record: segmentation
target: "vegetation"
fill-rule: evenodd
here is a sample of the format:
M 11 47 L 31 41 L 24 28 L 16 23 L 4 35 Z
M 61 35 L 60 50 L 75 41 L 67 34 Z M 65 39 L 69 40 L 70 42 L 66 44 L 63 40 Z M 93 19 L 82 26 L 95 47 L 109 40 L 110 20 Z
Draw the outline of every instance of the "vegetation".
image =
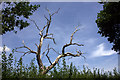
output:
M 31 2 L 3 2 L 3 5 L 1 13 L 2 15 L 2 21 L 0 21 L 0 25 L 2 25 L 2 34 L 4 34 L 9 31 L 14 31 L 16 33 L 17 32 L 15 28 L 17 28 L 21 30 L 24 28 L 29 26 L 29 22 L 28 24 L 27 19 L 29 19 L 29 16 L 33 15 L 33 13 L 41 6 L 39 5 L 33 5 L 29 3 Z
M 59 65 L 59 63 L 55 66 L 54 67 L 49 73 L 42 75 L 40 71 L 38 70 L 40 70 L 37 65 L 34 64 L 35 58 L 32 59 L 30 63 L 30 66 L 27 65 L 29 64 L 24 65 L 23 61 L 22 63 L 22 58 L 20 58 L 17 62 L 13 55 L 14 53 L 14 49 L 8 56 L 7 58 L 6 54 L 5 49 L 2 53 L 2 80 L 6 79 L 7 78 L 11 78 L 17 80 L 15 79 L 21 78 L 19 79 L 28 78 L 71 78 L 69 79 L 74 78 L 90 79 L 91 78 L 92 80 L 97 79 L 111 79 L 111 78 L 115 79 L 120 77 L 120 73 L 119 75 L 116 69 L 116 67 L 111 73 L 110 71 L 106 72 L 104 70 L 96 69 L 98 68 L 93 68 L 93 70 L 91 70 L 87 67 L 83 65 L 83 70 L 79 69 L 74 66 L 73 66 L 72 62 L 70 65 L 66 65 L 65 58 L 62 58 L 62 66 Z
M 44 52 L 41 52 L 42 50 L 43 41 L 46 39 L 54 40 L 53 41 L 55 44 L 55 41 L 52 33 L 49 33 L 49 30 L 52 19 L 52 16 L 57 13 L 58 13 L 59 10 L 51 14 L 47 8 L 47 10 L 49 14 L 49 17 L 44 16 L 47 22 L 45 26 L 42 26 L 44 27 L 40 29 L 34 20 L 29 19 L 29 16 L 39 7 L 40 7 L 39 5 L 35 5 L 33 6 L 28 3 L 30 2 L 20 3 L 22 2 L 15 3 L 17 2 L 10 3 L 12 2 L 6 2 L 5 4 L 9 6 L 7 7 L 5 7 L 2 11 L 2 23 L 1 23 L 3 27 L 2 34 L 4 34 L 8 31 L 10 31 L 14 30 L 14 27 L 18 27 L 20 30 L 29 25 L 30 24 L 26 22 L 28 21 L 24 21 L 19 17 L 21 16 L 32 21 L 34 21 L 33 22 L 38 30 L 39 30 L 39 37 L 40 41 L 38 45 L 36 44 L 37 49 L 38 50 L 34 51 L 25 45 L 24 40 L 23 42 L 23 46 L 21 47 L 16 48 L 15 50 L 13 49 L 11 53 L 7 56 L 6 54 L 5 47 L 5 45 L 2 54 L 2 79 L 4 80 L 7 78 L 12 78 L 16 80 L 16 79 L 21 78 L 19 79 L 26 78 L 71 78 L 78 78 L 87 79 L 91 78 L 94 79 L 99 78 L 106 79 L 115 78 L 119 78 L 120 76 L 120 75 L 117 71 L 116 68 L 112 71 L 114 72 L 104 72 L 104 70 L 102 70 L 95 68 L 92 70 L 87 67 L 83 65 L 83 70 L 76 68 L 72 63 L 69 65 L 66 64 L 65 57 L 68 56 L 77 57 L 82 56 L 83 53 L 79 50 L 80 51 L 76 51 L 76 54 L 74 54 L 70 52 L 66 52 L 65 49 L 66 48 L 72 45 L 80 46 L 84 46 L 81 44 L 77 43 L 73 43 L 73 36 L 79 29 L 76 28 L 76 29 L 72 34 L 70 38 L 70 42 L 64 45 L 63 45 L 61 53 L 56 52 L 55 49 L 52 48 L 48 46 Z M 26 66 L 23 62 L 22 57 L 17 61 L 15 57 L 14 59 L 14 52 L 24 53 L 23 54 L 23 56 L 27 54 L 32 53 L 36 55 L 36 58 L 33 58 L 30 63 L 30 65 L 29 67 L 27 63 Z M 50 58 L 48 55 L 50 51 L 51 50 L 52 50 L 59 55 L 55 60 L 54 62 L 51 62 Z M 46 67 L 42 62 L 41 57 L 45 55 L 45 52 L 49 63 L 50 63 L 50 65 Z M 18 50 L 22 48 L 26 48 L 26 52 L 22 52 Z M 62 66 L 59 65 L 59 59 L 62 59 Z M 36 61 L 37 59 L 38 65 L 34 64 L 35 59 Z
M 120 1 L 118 2 L 101 2 L 102 5 L 103 3 L 103 10 L 100 11 L 100 13 L 98 13 L 96 22 L 99 29 L 98 34 L 99 32 L 102 36 L 107 37 L 108 41 L 111 43 L 113 43 L 113 48 L 112 49 L 119 52 L 120 54 L 120 19 L 119 21 L 120 17 Z

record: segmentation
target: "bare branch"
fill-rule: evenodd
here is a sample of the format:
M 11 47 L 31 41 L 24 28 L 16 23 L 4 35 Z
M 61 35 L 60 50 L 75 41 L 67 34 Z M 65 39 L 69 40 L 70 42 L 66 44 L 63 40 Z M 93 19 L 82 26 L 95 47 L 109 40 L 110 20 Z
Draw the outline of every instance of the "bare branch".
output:
M 71 45 L 83 46 L 85 46 L 83 44 L 73 43 L 69 43 L 71 44 L 67 44 L 63 46 L 62 50 L 62 54 L 66 53 L 65 52 L 65 48 Z
M 48 55 L 46 54 L 47 57 L 51 65 L 52 65 L 52 63 Z
M 46 36 L 50 36 L 50 34 L 53 38 L 53 34 L 51 33 Z
M 34 51 L 29 48 L 30 47 L 24 46 L 26 48 L 32 53 L 33 53 L 37 54 L 38 53 Z
M 27 53 L 25 52 L 15 50 L 15 52 L 22 53 Z
M 60 7 L 58 10 L 51 15 L 52 17 L 55 13 L 56 15 L 60 9 Z
M 72 44 L 73 36 L 79 29 L 76 28 L 78 27 L 75 27 L 76 29 L 72 34 L 71 36 L 70 43 L 63 46 L 62 50 L 62 54 L 66 53 L 65 52 L 65 48 L 71 45 L 83 46 L 83 44 L 73 43 Z
M 35 25 L 39 31 L 40 31 L 39 27 L 34 20 L 33 20 L 29 18 L 29 20 L 31 20 Z
M 49 48 L 45 49 L 45 51 L 41 54 L 41 58 L 43 54 L 44 55 L 47 50 L 51 50 L 51 49 L 56 53 L 60 55 L 59 51 L 58 53 L 54 48 L 52 48 L 47 49 Z
M 24 48 L 28 49 L 29 51 L 28 52 L 37 54 L 38 53 L 32 50 L 24 44 L 24 40 L 23 43 L 24 46 L 20 47 L 18 47 L 14 50 L 16 50 L 16 52 L 22 53 L 26 53 L 24 52 L 17 51 L 17 49 Z
M 40 32 L 40 34 L 41 36 L 43 31 L 47 26 L 45 37 L 48 35 L 48 30 L 51 23 L 51 15 L 49 15 L 49 19 L 50 18 L 49 20 L 44 14 L 44 16 L 47 21 L 47 23 Z
M 20 46 L 22 47 L 17 47 L 15 50 L 22 48 L 24 48 L 24 46 Z
M 58 62 L 60 58 L 68 56 L 78 57 L 82 54 L 78 53 L 79 54 L 73 54 L 69 52 L 67 52 L 67 53 L 59 55 L 52 64 L 45 69 L 42 73 L 43 74 L 45 74 L 55 66 Z
M 37 48 L 39 47 L 36 43 L 34 44 L 38 47 Z
M 30 53 L 30 51 L 25 52 L 19 51 L 18 52 L 16 48 L 15 51 L 15 52 L 22 53 L 23 53 L 25 54 L 20 57 L 22 57 L 26 55 L 28 53 Z
M 49 51 L 49 43 L 48 46 L 48 50 L 46 55 L 51 65 L 52 65 L 52 63 L 48 55 Z
M 47 22 L 47 24 L 46 35 L 48 35 L 48 30 L 51 23 L 51 15 L 50 18 L 49 22 Z
M 53 16 L 53 15 L 58 13 L 60 9 L 60 8 L 55 12 L 51 14 L 48 8 L 46 8 L 47 12 L 48 10 L 49 16 Z
M 76 57 L 80 57 L 78 56 L 82 55 L 81 51 L 77 51 L 76 50 L 77 54 L 73 54 L 69 52 L 67 52 L 67 53 L 59 55 L 53 63 L 51 63 L 51 62 L 48 56 L 47 56 L 49 61 L 51 64 L 51 65 L 46 68 L 42 73 L 43 74 L 45 74 L 55 66 L 58 62 L 60 58 L 68 56 Z M 74 43 L 70 43 L 72 44 L 68 44 L 64 45 L 63 50 L 66 49 L 64 48 L 71 45 L 84 46 L 82 44 Z M 48 50 L 48 53 L 47 54 L 50 52 Z M 64 53 L 64 51 L 62 52 Z
M 44 14 L 45 19 L 49 22 L 49 20 Z
M 44 74 L 45 74 L 50 70 L 58 63 L 59 59 L 63 57 L 62 55 L 59 55 L 56 59 L 50 66 L 46 67 L 46 69 L 41 73 Z
M 49 11 L 50 10 L 46 8 L 47 12 L 48 10 L 49 15 L 49 20 L 45 15 L 45 17 L 47 20 L 47 24 L 46 35 L 48 35 L 48 30 L 51 23 L 51 18 L 54 14 L 58 13 L 58 12 L 60 8 L 55 12 L 51 15 L 50 11 Z
M 27 54 L 28 53 L 30 53 L 30 51 L 26 52 L 21 56 L 21 58 Z
M 77 53 L 79 54 L 73 54 L 69 52 L 68 52 L 64 54 L 64 58 L 66 56 L 70 56 L 77 57 L 78 55 L 78 57 L 82 54 Z
M 80 51 L 81 50 L 77 51 L 76 52 L 81 55 L 85 60 L 86 58 L 86 57 L 80 54 L 84 54 Z
M 81 30 L 76 28 L 76 30 L 72 33 L 70 41 L 70 45 L 71 44 L 73 39 L 73 35 L 79 30 Z
M 51 37 L 45 37 L 45 39 L 52 39 L 54 43 L 55 44 L 56 44 L 55 39 Z
M 49 16 L 51 16 L 51 14 L 48 8 L 46 8 L 47 12 L 48 10 Z
M 73 43 L 71 45 L 83 46 L 85 46 L 83 44 Z
M 54 49 L 55 48 L 49 48 L 51 49 L 55 52 L 60 55 L 61 54 Z
M 44 35 L 42 34 L 43 30 L 47 27 L 47 23 L 40 32 L 40 35 Z
M 43 56 L 48 49 L 44 49 L 46 50 L 41 54 L 41 58 Z

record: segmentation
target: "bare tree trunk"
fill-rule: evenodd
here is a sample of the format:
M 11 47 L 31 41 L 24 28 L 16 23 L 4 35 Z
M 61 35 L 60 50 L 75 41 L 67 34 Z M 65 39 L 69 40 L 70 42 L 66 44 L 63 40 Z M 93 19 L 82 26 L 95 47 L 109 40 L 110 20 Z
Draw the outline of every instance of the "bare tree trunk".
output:
M 38 64 L 39 65 L 39 69 L 43 70 L 44 67 L 41 59 L 41 54 L 40 56 L 41 52 L 41 49 L 43 42 L 44 39 L 43 36 L 40 38 L 40 42 L 38 48 L 38 54 L 36 55 Z
M 53 61 L 52 65 L 48 66 L 42 73 L 43 74 L 45 74 L 50 70 L 58 63 L 59 59 L 63 57 L 61 54 L 60 56 L 58 56 L 54 62 Z
M 41 59 L 39 54 L 36 55 L 38 65 L 40 70 L 43 70 L 44 67 Z

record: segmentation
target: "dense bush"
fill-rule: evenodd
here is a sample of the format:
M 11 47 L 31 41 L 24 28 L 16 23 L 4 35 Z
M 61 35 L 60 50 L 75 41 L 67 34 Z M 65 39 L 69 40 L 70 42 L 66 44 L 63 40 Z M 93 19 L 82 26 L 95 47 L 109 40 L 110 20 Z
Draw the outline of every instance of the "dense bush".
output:
M 30 65 L 31 66 L 25 65 L 23 64 L 22 59 L 21 57 L 17 62 L 16 57 L 14 61 L 13 57 L 14 51 L 13 49 L 12 54 L 11 52 L 7 58 L 5 50 L 3 50 L 2 55 L 2 76 L 3 80 L 6 78 L 17 78 L 15 79 L 20 78 L 79 78 L 90 79 L 90 78 L 94 79 L 99 78 L 107 79 L 114 78 L 112 79 L 117 78 L 119 78 L 120 76 L 117 71 L 116 68 L 113 70 L 113 73 L 108 71 L 109 72 L 104 72 L 104 70 L 96 69 L 98 68 L 93 68 L 92 72 L 88 67 L 84 66 L 83 65 L 83 70 L 78 69 L 74 66 L 73 66 L 72 62 L 70 65 L 66 65 L 65 58 L 63 58 L 62 62 L 62 66 L 61 66 L 58 64 L 50 71 L 45 75 L 41 75 L 41 74 L 37 66 L 37 65 L 34 64 L 35 58 L 31 60 Z

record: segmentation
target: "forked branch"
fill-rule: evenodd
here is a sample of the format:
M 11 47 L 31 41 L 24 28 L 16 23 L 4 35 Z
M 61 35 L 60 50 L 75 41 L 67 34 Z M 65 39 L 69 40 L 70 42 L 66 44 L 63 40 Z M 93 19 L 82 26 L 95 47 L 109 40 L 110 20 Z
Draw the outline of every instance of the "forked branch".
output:
M 60 58 L 68 56 L 77 57 L 78 57 L 83 54 L 81 51 L 77 51 L 76 50 L 77 54 L 74 54 L 70 52 L 66 52 L 65 54 L 65 48 L 71 45 L 83 46 L 83 44 L 73 43 L 72 44 L 73 35 L 80 29 L 75 28 L 77 29 L 72 33 L 71 37 L 70 42 L 69 44 L 65 44 L 62 49 L 62 54 L 57 57 L 53 63 L 51 63 L 50 58 L 47 56 L 49 52 L 49 48 L 47 54 L 46 55 L 51 65 L 47 67 L 46 68 L 42 73 L 43 74 L 45 74 L 55 66 L 58 62 Z
M 45 49 L 45 50 L 41 55 L 41 56 L 45 56 L 43 55 L 47 52 L 45 51 L 48 51 L 47 53 L 49 53 L 49 51 L 47 50 L 52 50 L 59 55 L 61 54 L 58 52 L 53 48 L 49 48 Z
M 44 39 L 52 39 L 54 43 L 55 44 L 56 44 L 55 39 L 51 37 L 47 37 Z
M 48 59 L 50 64 L 52 65 L 52 63 L 48 55 L 49 51 L 49 43 L 48 45 L 48 50 L 46 55 Z
M 37 54 L 37 52 L 32 50 L 24 44 L 24 40 L 23 42 L 24 46 L 18 47 L 15 49 L 15 52 L 22 53 L 24 53 L 24 55 L 20 57 L 22 57 L 26 55 L 28 52 L 29 54 L 32 53 Z M 23 49 L 24 48 L 28 50 L 27 52 L 18 51 L 18 49 Z
M 72 45 L 83 46 L 85 46 L 83 44 L 73 43 L 72 44 L 74 34 L 79 30 L 81 29 L 77 29 L 76 27 L 76 29 L 72 34 L 70 39 L 70 43 L 69 44 L 65 44 L 62 49 L 62 54 L 66 53 L 65 52 L 65 48 Z
M 49 9 L 46 8 L 47 12 L 48 10 L 49 15 L 49 19 L 45 16 L 43 17 L 45 17 L 47 21 L 47 25 L 46 34 L 44 37 L 47 37 L 48 35 L 48 31 L 52 20 L 52 16 L 57 13 L 59 13 L 57 12 L 61 9 L 60 8 L 55 12 L 51 14 L 49 10 Z
M 59 55 L 55 60 L 52 64 L 51 62 L 51 65 L 47 67 L 46 68 L 42 73 L 43 74 L 45 74 L 50 70 L 58 63 L 59 59 L 61 59 L 63 57 L 70 56 L 74 57 L 78 57 L 84 53 L 71 54 L 73 53 L 68 52 L 67 53 Z

